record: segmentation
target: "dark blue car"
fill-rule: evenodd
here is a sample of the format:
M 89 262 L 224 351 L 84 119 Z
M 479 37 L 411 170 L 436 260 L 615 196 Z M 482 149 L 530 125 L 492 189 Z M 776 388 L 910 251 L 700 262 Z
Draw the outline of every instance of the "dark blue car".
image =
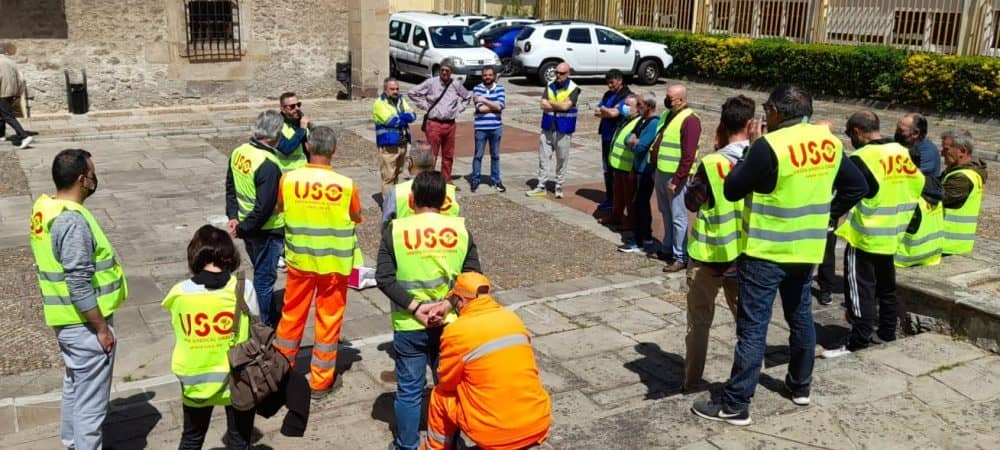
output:
M 481 45 L 491 50 L 497 54 L 501 61 L 502 66 L 499 70 L 501 76 L 507 76 L 515 74 L 512 66 L 513 60 L 514 43 L 516 38 L 525 26 L 511 26 L 488 31 L 480 37 Z

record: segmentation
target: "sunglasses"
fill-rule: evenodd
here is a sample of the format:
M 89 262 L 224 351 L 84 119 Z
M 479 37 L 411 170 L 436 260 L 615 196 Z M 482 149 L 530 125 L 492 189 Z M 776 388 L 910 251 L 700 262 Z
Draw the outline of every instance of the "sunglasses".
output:
M 284 108 L 289 109 L 296 109 L 301 108 L 302 104 L 302 102 L 298 102 L 296 103 L 295 103 L 283 105 Z
M 563 72 L 557 71 L 556 74 L 559 75 L 569 75 L 569 72 L 567 71 L 561 71 Z

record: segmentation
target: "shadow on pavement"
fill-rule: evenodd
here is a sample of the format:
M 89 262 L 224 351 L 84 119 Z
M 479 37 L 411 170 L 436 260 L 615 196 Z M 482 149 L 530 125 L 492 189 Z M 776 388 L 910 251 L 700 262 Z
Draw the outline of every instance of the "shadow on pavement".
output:
M 658 344 L 647 342 L 634 345 L 635 351 L 643 357 L 626 363 L 623 367 L 638 374 L 642 383 L 647 387 L 646 399 L 657 399 L 681 392 L 683 380 L 683 356 L 663 351 Z
M 147 439 L 152 430 L 162 418 L 162 414 L 149 402 L 157 395 L 151 391 L 136 394 L 128 397 L 115 399 L 110 402 L 110 410 L 103 427 L 103 441 L 116 449 L 143 449 L 148 447 Z

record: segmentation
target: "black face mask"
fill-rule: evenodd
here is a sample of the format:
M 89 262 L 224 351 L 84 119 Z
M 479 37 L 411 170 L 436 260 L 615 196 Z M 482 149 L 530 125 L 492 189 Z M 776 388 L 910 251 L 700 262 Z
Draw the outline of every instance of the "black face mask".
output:
M 895 142 L 905 146 L 910 146 L 916 143 L 914 142 L 910 142 L 907 137 L 904 133 L 900 131 L 896 131 L 894 135 L 894 140 Z
M 98 180 L 96 176 L 96 175 L 91 179 L 93 183 L 93 187 L 92 188 L 88 188 L 84 187 L 88 192 L 86 197 L 89 197 L 93 195 L 96 191 L 98 187 Z

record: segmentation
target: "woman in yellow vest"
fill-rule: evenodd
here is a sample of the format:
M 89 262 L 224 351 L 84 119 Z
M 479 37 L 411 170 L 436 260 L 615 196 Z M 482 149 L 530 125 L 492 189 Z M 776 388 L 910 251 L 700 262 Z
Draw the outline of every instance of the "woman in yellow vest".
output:
M 183 430 L 179 449 L 200 449 L 204 442 L 214 407 L 218 405 L 225 406 L 227 419 L 227 449 L 249 448 L 255 411 L 238 411 L 230 406 L 228 350 L 231 346 L 248 340 L 249 320 L 245 315 L 241 317 L 238 336 L 232 335 L 237 302 L 237 277 L 232 273 L 240 266 L 240 258 L 229 235 L 225 231 L 206 224 L 196 232 L 187 249 L 188 265 L 193 277 L 176 284 L 162 301 L 162 306 L 169 311 L 176 340 L 172 358 L 172 370 L 180 382 L 182 392 Z M 252 283 L 244 281 L 244 299 L 252 314 L 257 315 L 257 304 Z

